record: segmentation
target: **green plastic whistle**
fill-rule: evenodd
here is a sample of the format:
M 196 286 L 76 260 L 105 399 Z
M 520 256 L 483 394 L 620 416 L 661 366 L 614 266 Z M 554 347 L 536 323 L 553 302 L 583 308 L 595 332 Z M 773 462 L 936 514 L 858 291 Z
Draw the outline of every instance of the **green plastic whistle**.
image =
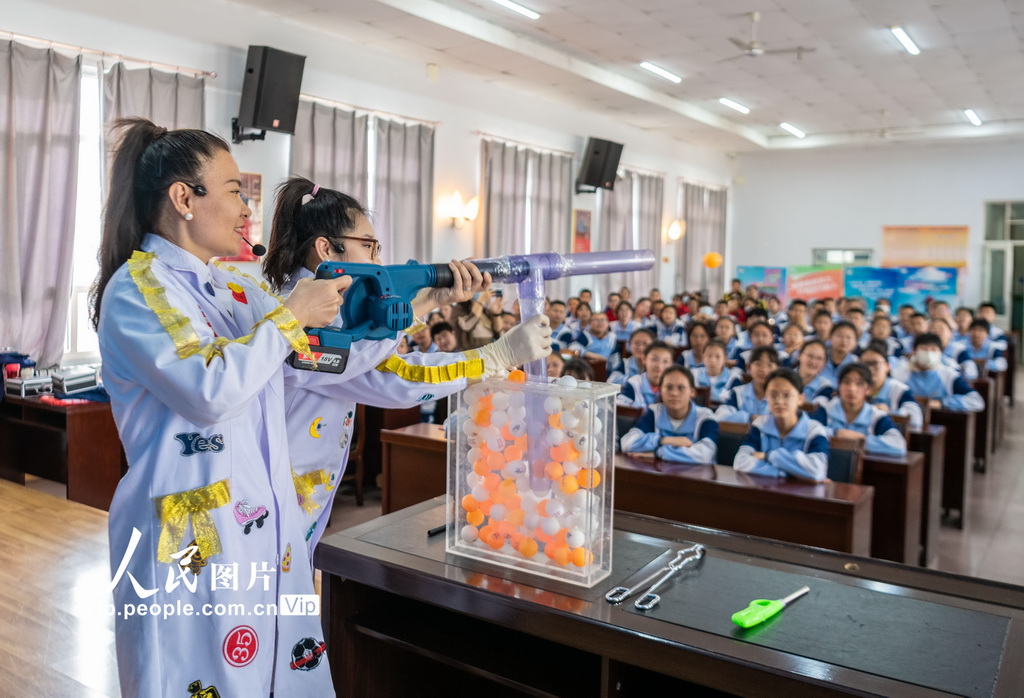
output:
M 805 586 L 787 597 L 777 600 L 760 599 L 752 601 L 746 608 L 733 614 L 731 618 L 736 625 L 745 628 L 749 628 L 764 622 L 777 614 L 793 601 L 809 591 L 809 587 Z

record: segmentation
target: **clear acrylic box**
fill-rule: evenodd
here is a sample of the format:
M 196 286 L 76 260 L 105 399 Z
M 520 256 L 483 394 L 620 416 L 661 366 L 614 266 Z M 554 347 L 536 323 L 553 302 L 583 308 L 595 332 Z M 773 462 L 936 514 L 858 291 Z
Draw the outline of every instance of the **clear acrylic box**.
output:
M 589 587 L 606 578 L 611 572 L 615 412 L 616 385 L 561 379 L 551 383 L 492 378 L 451 397 L 449 431 L 454 437 L 448 453 L 448 507 L 447 552 L 556 580 Z

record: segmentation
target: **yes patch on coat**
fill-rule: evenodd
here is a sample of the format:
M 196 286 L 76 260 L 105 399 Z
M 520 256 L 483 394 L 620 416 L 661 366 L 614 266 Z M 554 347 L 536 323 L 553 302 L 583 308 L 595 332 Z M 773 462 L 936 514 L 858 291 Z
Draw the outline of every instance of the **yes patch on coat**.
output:
M 180 442 L 182 447 L 181 455 L 188 457 L 204 452 L 219 453 L 225 449 L 223 434 L 215 434 L 209 437 L 203 437 L 198 433 L 179 433 L 174 435 L 174 438 Z

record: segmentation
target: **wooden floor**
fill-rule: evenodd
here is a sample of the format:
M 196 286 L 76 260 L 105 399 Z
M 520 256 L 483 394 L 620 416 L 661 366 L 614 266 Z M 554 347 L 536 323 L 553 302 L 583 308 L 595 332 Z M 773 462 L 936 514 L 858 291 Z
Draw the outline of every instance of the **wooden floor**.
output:
M 107 587 L 110 578 L 105 513 L 64 499 L 64 486 L 36 478 L 23 487 L 0 479 L 0 695 L 24 695 L 68 698 L 118 696 L 112 619 L 107 613 L 110 596 Z M 969 516 L 962 531 L 946 527 L 940 531 L 940 569 L 1024 586 L 1024 407 L 1008 408 L 1006 440 L 993 460 L 989 472 L 973 479 Z M 380 515 L 380 491 L 370 490 L 364 507 L 356 507 L 353 496 L 339 495 L 328 533 L 353 526 Z M 1018 389 L 1017 402 L 1024 398 L 1022 387 Z

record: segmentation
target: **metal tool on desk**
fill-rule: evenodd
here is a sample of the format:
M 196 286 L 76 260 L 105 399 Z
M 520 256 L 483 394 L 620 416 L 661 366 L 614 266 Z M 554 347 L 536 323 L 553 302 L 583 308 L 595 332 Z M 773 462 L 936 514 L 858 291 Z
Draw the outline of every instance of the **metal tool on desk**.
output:
M 678 551 L 676 555 L 669 563 L 655 571 L 647 577 L 631 587 L 618 586 L 606 593 L 605 597 L 608 602 L 614 604 L 621 603 L 638 592 L 648 584 L 659 577 L 663 577 L 645 593 L 637 603 L 637 608 L 653 608 L 661 598 L 652 593 L 660 586 L 677 571 L 690 562 L 701 559 L 706 551 L 705 547 L 699 543 L 689 548 Z M 648 607 L 642 607 L 638 604 L 649 596 L 654 596 L 656 600 Z

